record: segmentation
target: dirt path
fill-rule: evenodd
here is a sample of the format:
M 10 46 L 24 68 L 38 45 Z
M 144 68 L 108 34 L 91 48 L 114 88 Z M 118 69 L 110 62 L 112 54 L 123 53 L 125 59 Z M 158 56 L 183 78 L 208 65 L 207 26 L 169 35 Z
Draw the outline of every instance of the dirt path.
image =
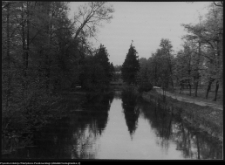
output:
M 210 103 L 206 102 L 193 99 L 182 96 L 180 96 L 177 94 L 171 93 L 166 91 L 166 96 L 168 96 L 178 100 L 181 101 L 192 103 L 202 106 L 208 106 L 219 110 L 223 110 L 223 106 L 221 105 Z M 163 94 L 163 92 L 161 88 L 159 87 L 154 86 L 153 88 L 157 91 L 155 92 L 157 92 L 161 94 Z

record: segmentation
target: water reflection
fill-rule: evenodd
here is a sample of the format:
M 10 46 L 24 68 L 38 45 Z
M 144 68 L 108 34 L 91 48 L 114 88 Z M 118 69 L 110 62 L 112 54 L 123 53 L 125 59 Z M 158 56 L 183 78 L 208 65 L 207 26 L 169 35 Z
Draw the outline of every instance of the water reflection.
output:
M 85 111 L 85 115 L 83 116 L 90 116 L 87 119 L 89 123 L 92 123 L 92 125 L 96 125 L 97 131 L 101 134 L 104 129 L 106 125 L 108 116 L 108 112 L 110 108 L 111 103 L 113 99 L 113 93 L 103 94 L 99 93 L 98 95 L 94 94 L 89 94 L 88 98 L 88 103 L 84 104 L 83 107 L 83 111 Z
M 83 107 L 83 111 L 80 113 L 82 114 L 78 124 L 73 134 L 73 146 L 71 154 L 71 158 L 73 159 L 77 158 L 82 159 L 92 159 L 96 157 L 96 155 L 98 148 L 97 140 L 100 136 L 104 130 L 106 126 L 108 117 L 108 112 L 110 108 L 111 103 L 113 99 L 113 93 L 110 93 L 106 94 L 90 94 L 87 96 L 88 100 L 88 104 L 84 104 Z
M 73 103 L 70 98 L 66 101 L 61 104 L 64 104 L 63 109 L 68 115 L 64 115 L 65 117 L 61 118 L 50 124 L 40 131 L 33 134 L 33 145 L 20 150 L 9 155 L 5 155 L 5 158 L 23 158 L 30 159 L 34 158 L 41 159 L 78 159 L 91 159 L 95 158 L 97 153 L 98 147 L 97 141 L 103 132 L 106 126 L 108 117 L 108 112 L 110 108 L 111 103 L 113 99 L 113 93 L 102 94 L 88 94 L 88 100 L 83 106 L 81 110 L 77 109 L 71 109 L 75 106 L 71 106 Z M 71 104 L 68 107 L 67 104 Z
M 200 132 L 197 130 L 191 127 L 187 123 L 183 122 L 181 117 L 172 113 L 168 107 L 163 106 L 162 107 L 163 103 L 159 103 L 149 102 L 151 103 L 142 102 L 139 106 L 143 114 L 145 119 L 149 121 L 156 134 L 161 139 L 158 139 L 158 144 L 167 151 L 171 142 L 175 142 L 176 146 L 176 150 L 181 151 L 184 158 L 193 159 L 222 159 L 222 146 L 216 141 L 212 138 L 207 136 L 204 132 Z
M 206 134 L 195 129 L 183 121 L 179 114 L 174 114 L 172 107 L 165 106 L 167 105 L 156 101 L 146 102 L 140 99 L 131 93 L 126 91 L 120 92 L 116 91 L 115 98 L 113 93 L 103 94 L 89 94 L 87 102 L 83 104 L 82 109 L 73 109 L 72 102 L 64 102 L 67 115 L 61 119 L 54 122 L 48 125 L 41 131 L 34 133 L 33 138 L 33 145 L 5 157 L 6 158 L 24 158 L 28 159 L 37 158 L 44 159 L 48 158 L 55 159 L 222 159 L 222 145 L 210 137 L 206 136 Z M 72 106 L 66 106 L 68 103 Z
M 122 106 L 124 111 L 125 119 L 129 132 L 131 136 L 131 139 L 137 127 L 139 114 L 139 110 L 137 104 L 137 97 L 134 93 L 130 91 L 125 91 L 125 89 L 122 93 Z

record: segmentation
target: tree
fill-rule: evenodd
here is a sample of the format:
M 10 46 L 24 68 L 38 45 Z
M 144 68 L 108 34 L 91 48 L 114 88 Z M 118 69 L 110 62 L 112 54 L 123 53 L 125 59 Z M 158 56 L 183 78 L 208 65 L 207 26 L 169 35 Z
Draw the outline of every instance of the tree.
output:
M 107 88 L 112 77 L 112 67 L 109 61 L 108 56 L 109 56 L 105 47 L 101 44 L 99 49 L 97 50 L 95 55 L 93 56 L 87 56 L 85 59 L 85 64 L 83 68 L 83 73 L 82 71 L 81 77 L 82 87 L 86 89 L 92 90 L 96 89 L 97 90 L 101 89 L 103 90 Z
M 95 56 L 95 61 L 97 66 L 97 63 L 102 69 L 103 70 L 102 73 L 101 81 L 100 85 L 102 86 L 106 86 L 106 87 L 108 86 L 110 81 L 111 81 L 112 75 L 111 71 L 111 67 L 108 57 L 109 56 L 105 47 L 101 43 L 100 47 L 97 52 Z
M 139 78 L 138 83 L 142 84 L 140 83 L 144 82 L 149 82 L 148 71 L 148 62 L 146 58 L 143 58 L 139 59 L 140 68 L 138 74 L 138 80 Z
M 159 82 L 159 75 L 158 77 L 159 73 L 159 68 L 160 62 L 158 56 L 156 56 L 156 53 L 153 53 L 151 58 L 149 60 L 151 69 L 150 70 L 153 81 L 153 83 L 155 86 L 159 86 L 160 85 Z
M 189 40 L 195 41 L 198 46 L 198 52 L 196 57 L 196 63 L 197 65 L 195 66 L 196 72 L 195 80 L 196 84 L 196 90 L 195 94 L 197 97 L 197 87 L 198 77 L 201 76 L 200 73 L 204 74 L 206 80 L 208 80 L 208 86 L 206 90 L 206 98 L 208 95 L 208 93 L 213 80 L 216 84 L 215 95 L 214 100 L 218 99 L 217 98 L 217 94 L 219 87 L 219 83 L 223 82 L 222 81 L 222 55 L 223 49 L 222 45 L 223 41 L 223 23 L 222 25 L 223 20 L 223 16 L 222 7 L 217 5 L 217 3 L 212 3 L 209 8 L 209 12 L 206 14 L 207 18 L 203 20 L 200 20 L 200 23 L 193 25 L 187 24 L 183 25 L 188 31 L 192 35 L 186 35 L 186 38 Z M 203 57 L 204 61 L 201 65 L 201 58 Z M 200 69 L 203 66 L 204 70 Z
M 137 82 L 137 74 L 140 68 L 138 59 L 137 52 L 135 49 L 135 48 L 131 43 L 131 45 L 128 52 L 126 56 L 126 58 L 122 66 L 122 75 L 123 81 L 129 84 L 136 84 Z
M 161 49 L 158 51 L 160 58 L 163 62 L 161 63 L 162 65 L 161 72 L 162 70 L 161 76 L 164 76 L 160 79 L 163 80 L 163 85 L 164 83 L 163 87 L 168 88 L 170 83 L 172 87 L 173 85 L 173 83 L 172 74 L 173 76 L 172 69 L 173 71 L 172 66 L 172 45 L 170 40 L 168 39 L 161 39 L 160 45 Z
M 76 32 L 74 38 L 76 40 L 82 31 L 87 33 L 90 36 L 94 37 L 97 30 L 97 27 L 100 26 L 102 21 L 109 21 L 113 18 L 111 14 L 115 11 L 114 10 L 112 7 L 113 6 L 105 6 L 106 2 L 90 2 L 80 7 L 79 8 L 78 12 L 74 14 L 74 23 L 79 23 L 80 24 L 76 30 Z
M 67 2 L 38 2 L 34 1 L 30 2 L 24 1 L 13 2 L 5 0 L 2 4 L 2 75 L 3 81 L 2 86 L 3 90 L 2 94 L 3 108 L 3 127 L 4 136 L 14 130 L 22 134 L 26 131 L 28 131 L 33 127 L 37 120 L 43 120 L 43 115 L 47 113 L 42 113 L 43 107 L 53 100 L 56 100 L 61 89 L 66 89 L 71 88 L 72 84 L 78 83 L 83 69 L 87 69 L 87 80 L 89 84 L 101 87 L 104 82 L 109 82 L 112 67 L 109 62 L 106 49 L 103 47 L 97 57 L 93 57 L 94 52 L 92 47 L 88 41 L 88 37 L 93 36 L 89 34 L 94 32 L 96 27 L 100 25 L 102 21 L 111 19 L 112 10 L 104 5 L 106 3 L 98 2 L 89 3 L 93 10 L 86 9 L 86 13 L 81 14 L 79 18 L 87 18 L 83 24 L 79 26 L 79 20 L 72 21 L 67 17 L 68 9 Z M 88 26 L 92 27 L 91 31 L 88 30 Z M 89 15 L 84 15 L 90 12 Z
M 150 68 L 150 66 L 147 59 L 143 58 L 142 57 L 139 61 L 140 67 L 140 69 L 138 73 L 138 81 L 139 89 L 138 87 L 139 92 L 141 92 L 145 91 L 145 92 L 149 91 L 153 88 L 150 76 L 149 66 Z
M 200 79 L 201 78 L 200 71 L 202 63 L 201 64 L 202 58 L 202 47 L 203 43 L 200 36 L 203 30 L 200 26 L 200 25 L 201 24 L 195 26 L 195 27 L 187 25 L 184 25 L 187 30 L 191 33 L 193 34 L 191 35 L 187 35 L 184 37 L 188 42 L 192 42 L 193 50 L 193 51 L 195 55 L 193 57 L 193 75 L 195 87 L 195 97 L 197 97 L 197 93 Z
M 111 72 L 111 68 L 110 64 L 111 65 L 109 61 L 108 56 L 109 56 L 107 51 L 105 47 L 103 47 L 105 46 L 101 44 L 99 49 L 98 50 L 97 55 L 96 53 L 95 58 L 96 62 L 100 64 L 103 68 L 106 75 L 107 82 L 108 80 L 109 82 L 112 76 Z
M 154 53 L 152 53 L 152 55 L 148 60 L 143 58 L 139 60 L 140 62 L 140 70 L 138 74 L 138 76 L 139 82 L 142 87 L 140 88 L 147 89 L 145 90 L 151 89 L 153 84 L 157 86 L 161 86 L 163 89 L 163 91 L 169 87 L 174 85 L 173 81 L 174 71 L 173 64 L 174 66 L 175 61 L 174 57 L 172 54 L 172 45 L 169 39 L 161 39 L 160 46 L 160 48 Z
M 185 86 L 188 86 L 189 88 L 189 92 L 190 96 L 192 93 L 191 93 L 193 81 L 193 73 L 194 73 L 193 69 L 194 63 L 194 59 L 195 51 L 193 50 L 193 46 L 191 42 L 187 42 L 187 40 L 183 45 L 183 49 L 177 52 L 176 60 L 174 68 L 174 72 L 177 79 L 178 85 L 180 85 L 180 93 Z
M 9 27 L 9 23 L 10 11 L 10 5 L 12 5 L 8 2 L 9 3 L 5 5 L 7 5 L 6 8 L 6 44 L 7 42 L 6 47 L 6 53 L 7 51 L 6 55 L 7 53 L 6 59 L 7 57 L 7 70 L 10 70 L 10 39 L 9 32 L 10 34 L 9 29 L 10 31 Z M 7 109 L 9 104 L 9 100 L 11 92 L 10 85 L 11 87 L 11 76 L 12 75 L 8 74 L 7 85 L 6 100 L 6 109 Z

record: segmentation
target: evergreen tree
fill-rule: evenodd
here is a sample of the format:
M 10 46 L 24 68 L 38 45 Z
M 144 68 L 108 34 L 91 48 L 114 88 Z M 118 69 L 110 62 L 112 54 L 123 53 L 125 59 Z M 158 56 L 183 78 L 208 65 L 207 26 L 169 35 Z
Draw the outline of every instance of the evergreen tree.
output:
M 111 77 L 111 68 L 110 63 L 108 57 L 109 56 L 107 51 L 105 47 L 103 47 L 105 46 L 101 44 L 99 49 L 95 57 L 96 61 L 96 63 L 100 64 L 103 68 L 104 69 L 106 82 L 109 82 Z
M 136 84 L 137 82 L 137 74 L 139 70 L 140 66 L 139 67 L 139 62 L 137 54 L 137 51 L 136 51 L 134 46 L 131 43 L 131 45 L 125 60 L 122 66 L 122 75 L 123 81 L 129 84 L 133 84 L 132 83 Z
M 112 67 L 110 63 L 108 58 L 108 54 L 106 48 L 105 49 L 104 45 L 100 45 L 100 47 L 97 51 L 95 55 L 95 56 L 86 57 L 85 64 L 85 65 L 83 68 L 83 72 L 81 75 L 83 89 L 84 88 L 93 90 L 91 89 L 103 89 L 107 88 L 112 77 Z
M 99 49 L 98 50 L 96 55 L 95 56 L 95 65 L 97 66 L 98 70 L 98 74 L 102 76 L 98 76 L 98 80 L 95 82 L 98 82 L 99 85 L 104 88 L 107 88 L 112 77 L 111 68 L 111 67 L 108 56 L 109 56 L 107 51 L 105 47 L 101 44 Z

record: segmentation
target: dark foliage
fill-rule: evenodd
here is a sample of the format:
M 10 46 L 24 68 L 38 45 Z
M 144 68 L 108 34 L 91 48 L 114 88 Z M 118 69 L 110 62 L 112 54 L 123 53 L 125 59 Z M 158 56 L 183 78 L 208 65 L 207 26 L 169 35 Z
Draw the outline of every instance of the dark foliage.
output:
M 151 90 L 152 90 L 153 86 L 152 84 L 147 82 L 142 82 L 144 83 L 141 83 L 138 89 L 139 92 L 147 92 Z
M 123 81 L 129 84 L 136 84 L 137 82 L 137 72 L 138 72 L 140 67 L 139 65 L 138 56 L 136 55 L 137 53 L 137 51 L 136 51 L 134 46 L 131 45 L 129 49 L 128 53 L 124 62 L 122 66 L 122 75 Z
M 109 86 L 110 81 L 112 77 L 113 67 L 110 63 L 108 58 L 108 54 L 106 48 L 102 45 L 100 45 L 100 48 L 99 48 L 94 56 L 86 56 L 84 60 L 84 63 L 82 67 L 82 72 L 80 76 L 80 79 L 82 87 L 83 88 L 87 90 L 106 90 Z

